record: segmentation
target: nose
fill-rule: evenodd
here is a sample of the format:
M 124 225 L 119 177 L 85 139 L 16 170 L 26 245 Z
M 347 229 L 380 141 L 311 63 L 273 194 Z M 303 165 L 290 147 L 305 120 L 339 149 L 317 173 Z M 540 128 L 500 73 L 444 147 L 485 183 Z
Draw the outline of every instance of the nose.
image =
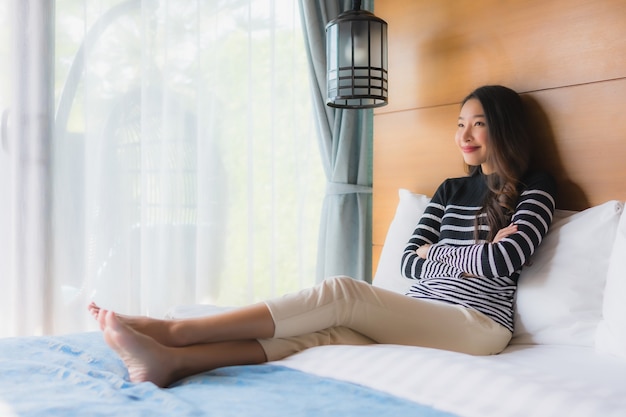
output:
M 470 126 L 466 126 L 462 129 L 461 134 L 461 138 L 464 142 L 468 142 L 469 141 L 472 139 L 471 127 Z

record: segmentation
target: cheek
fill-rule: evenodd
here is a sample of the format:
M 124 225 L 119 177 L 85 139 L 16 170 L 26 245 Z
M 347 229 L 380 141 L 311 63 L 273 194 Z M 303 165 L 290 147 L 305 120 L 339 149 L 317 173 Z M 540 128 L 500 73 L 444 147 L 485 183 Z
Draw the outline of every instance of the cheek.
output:
M 489 142 L 489 135 L 488 130 L 485 130 L 482 135 L 483 136 L 482 140 L 483 139 L 484 144 L 488 144 Z
M 481 132 L 481 134 L 476 138 L 479 143 L 484 146 L 488 145 L 489 142 L 488 135 L 486 132 Z
M 461 142 L 461 134 L 457 131 L 455 134 L 454 141 L 457 146 L 460 146 Z

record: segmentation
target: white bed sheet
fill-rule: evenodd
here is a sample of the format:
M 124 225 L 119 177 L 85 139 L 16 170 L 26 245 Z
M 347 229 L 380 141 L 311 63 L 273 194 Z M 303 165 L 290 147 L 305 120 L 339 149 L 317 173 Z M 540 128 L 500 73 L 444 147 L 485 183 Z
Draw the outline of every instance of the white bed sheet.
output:
M 431 349 L 392 345 L 373 345 L 369 346 L 332 346 L 316 347 L 277 362 L 289 367 L 318 375 L 357 383 L 464 417 L 523 417 L 538 416 L 599 417 L 626 416 L 626 363 L 613 357 L 597 354 L 590 348 L 574 346 L 526 345 L 511 346 L 498 356 L 479 357 Z
M 518 345 L 510 345 L 502 354 L 491 356 L 474 356 L 433 349 L 394 345 L 348 346 L 326 346 L 316 347 L 273 363 L 321 376 L 356 383 L 464 417 L 626 417 L 626 361 L 614 356 L 596 353 L 592 347 L 561 345 Z M 175 307 L 165 316 L 169 318 L 193 317 L 224 311 L 224 307 L 197 305 Z

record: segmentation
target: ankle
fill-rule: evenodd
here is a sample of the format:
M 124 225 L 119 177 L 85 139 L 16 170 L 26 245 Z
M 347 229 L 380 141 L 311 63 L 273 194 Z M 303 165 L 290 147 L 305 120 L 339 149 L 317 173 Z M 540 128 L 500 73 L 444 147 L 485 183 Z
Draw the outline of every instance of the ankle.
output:
M 170 343 L 168 345 L 172 347 L 180 347 L 187 346 L 194 343 L 192 339 L 188 328 L 185 324 L 185 320 L 172 320 L 167 322 L 166 329 Z

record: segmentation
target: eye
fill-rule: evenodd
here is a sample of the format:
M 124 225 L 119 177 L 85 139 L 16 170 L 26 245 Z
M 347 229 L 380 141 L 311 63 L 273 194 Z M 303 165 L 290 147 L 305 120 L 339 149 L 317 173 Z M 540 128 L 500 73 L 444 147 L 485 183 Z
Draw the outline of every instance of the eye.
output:
M 464 124 L 460 122 L 457 124 L 458 129 L 459 128 L 463 128 L 464 126 Z
M 481 121 L 477 121 L 475 124 L 475 126 L 481 126 L 483 127 L 487 125 L 485 123 Z

